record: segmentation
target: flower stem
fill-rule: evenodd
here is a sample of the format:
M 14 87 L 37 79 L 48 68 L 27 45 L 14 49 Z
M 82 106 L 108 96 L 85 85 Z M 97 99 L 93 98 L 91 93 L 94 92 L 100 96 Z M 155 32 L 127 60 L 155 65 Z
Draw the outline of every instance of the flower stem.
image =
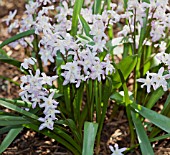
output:
M 41 72 L 43 71 L 42 63 L 39 53 L 38 40 L 39 42 L 38 37 L 38 35 L 34 34 L 33 48 L 34 51 L 36 55 L 37 63 L 38 61 L 38 66 Z

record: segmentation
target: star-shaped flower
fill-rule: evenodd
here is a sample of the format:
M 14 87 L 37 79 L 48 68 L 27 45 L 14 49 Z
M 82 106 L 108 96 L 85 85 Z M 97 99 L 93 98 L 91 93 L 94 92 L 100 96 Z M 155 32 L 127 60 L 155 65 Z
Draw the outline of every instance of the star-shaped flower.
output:
M 118 145 L 119 144 L 115 144 L 114 146 L 115 148 L 114 150 L 113 146 L 110 145 L 109 147 L 112 152 L 112 154 L 110 155 L 123 155 L 122 151 L 123 152 L 128 148 L 120 148 L 119 150 Z

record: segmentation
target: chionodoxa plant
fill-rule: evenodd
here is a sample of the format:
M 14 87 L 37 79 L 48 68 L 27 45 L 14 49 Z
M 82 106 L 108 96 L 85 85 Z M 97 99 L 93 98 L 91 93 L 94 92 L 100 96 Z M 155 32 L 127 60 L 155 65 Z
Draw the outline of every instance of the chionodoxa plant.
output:
M 0 134 L 8 133 L 0 145 L 0 153 L 2 153 L 22 130 L 24 128 L 28 128 L 54 139 L 65 147 L 71 152 L 76 155 L 85 155 L 100 154 L 100 140 L 109 101 L 114 101 L 117 106 L 124 106 L 129 125 L 131 142 L 129 146 L 124 146 L 125 148 L 119 148 L 116 143 L 114 147 L 110 145 L 110 154 L 114 155 L 131 153 L 136 149 L 140 149 L 142 155 L 154 155 L 152 143 L 156 141 L 170 137 L 170 110 L 170 97 L 168 94 L 170 74 L 169 73 L 170 65 L 169 42 L 170 18 L 168 0 L 128 0 L 120 1 L 116 4 L 109 0 L 61 0 L 60 2 L 56 0 L 30 0 L 25 6 L 26 10 L 23 17 L 15 19 L 17 14 L 17 10 L 10 11 L 9 16 L 3 19 L 8 27 L 8 32 L 11 33 L 15 29 L 18 33 L 0 44 L 0 61 L 16 66 L 25 75 L 21 79 L 19 99 L 15 100 L 2 98 L 0 100 L 0 106 L 7 108 L 15 112 L 9 113 L 1 110 L 0 115 Z M 24 61 L 21 62 L 8 56 L 3 48 L 7 44 L 13 49 L 19 44 L 30 52 L 30 55 L 26 55 Z M 163 95 L 167 98 L 160 112 L 157 112 L 152 109 L 157 102 Z M 127 86 L 129 79 L 133 80 L 133 88 L 129 89 Z M 50 75 L 46 73 L 44 68 L 53 67 Z M 117 55 L 121 56 L 121 60 L 117 64 L 115 60 Z

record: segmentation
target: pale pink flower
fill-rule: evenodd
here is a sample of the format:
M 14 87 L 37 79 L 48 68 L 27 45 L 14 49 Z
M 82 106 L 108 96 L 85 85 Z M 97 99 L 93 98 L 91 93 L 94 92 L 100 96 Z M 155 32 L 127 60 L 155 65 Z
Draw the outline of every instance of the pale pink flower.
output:
M 2 20 L 5 21 L 7 26 L 8 26 L 11 20 L 13 20 L 17 13 L 17 10 L 12 11 L 14 12 L 10 11 L 8 17 L 5 19 Z
M 45 49 L 43 48 L 40 49 L 39 54 L 41 55 L 41 59 L 46 67 L 48 65 L 48 61 L 52 62 L 53 64 L 54 60 L 53 55 L 54 57 L 52 48 L 49 47 Z
M 112 154 L 110 155 L 123 155 L 122 151 L 123 152 L 128 148 L 120 148 L 119 150 L 118 144 L 115 144 L 113 149 L 113 146 L 109 145 L 109 147 L 112 152 Z
M 137 79 L 137 82 L 139 82 L 143 83 L 141 86 L 142 89 L 145 85 L 147 88 L 147 93 L 150 93 L 151 91 L 151 86 L 153 85 L 153 81 L 151 76 L 149 72 L 149 71 L 145 74 L 147 74 L 146 79 L 142 78 Z
M 10 24 L 8 28 L 8 32 L 11 33 L 13 29 L 20 27 L 19 26 L 19 22 L 20 21 L 16 20 L 14 22 Z
M 105 50 L 103 49 L 107 49 L 106 48 L 105 44 L 106 46 L 106 40 L 97 40 L 94 45 L 91 45 L 87 44 L 86 46 L 91 48 L 93 52 L 99 51 L 97 52 L 102 52 Z
M 166 79 L 169 79 L 170 78 L 170 74 L 164 75 L 163 76 L 164 71 L 164 67 L 161 67 L 158 72 L 158 73 L 153 75 L 153 83 L 154 81 L 153 86 L 154 90 L 158 89 L 161 85 L 164 91 L 167 91 L 168 88 L 167 87 L 168 83 L 167 85 Z
M 39 2 L 42 3 L 43 5 L 47 5 L 48 3 L 51 4 L 52 2 L 55 2 L 55 0 L 38 0 Z M 51 2 L 51 1 L 53 1 Z
M 25 68 L 23 69 L 28 69 L 29 67 L 29 65 L 34 65 L 37 61 L 35 58 L 31 57 L 32 58 L 28 58 L 24 59 L 24 61 L 21 65 L 21 67 Z
M 37 8 L 41 6 L 40 5 L 38 2 L 29 1 L 29 3 L 25 5 L 26 11 L 24 11 L 28 14 L 33 15 L 35 13 L 37 13 L 35 12 L 39 9 Z
M 48 76 L 43 72 L 42 74 L 41 72 L 42 78 L 42 84 L 47 84 L 51 86 L 52 86 L 52 82 L 58 78 L 58 75 L 52 76 L 53 77 Z
M 47 128 L 51 130 L 53 130 L 54 122 L 52 118 L 50 117 L 47 117 L 43 118 L 39 118 L 38 120 L 42 122 L 45 122 L 41 124 L 39 128 L 39 130 L 41 130 L 45 128 Z
M 103 79 L 105 78 L 104 73 L 103 66 L 101 62 L 97 61 L 96 61 L 90 69 L 91 69 L 91 72 L 89 76 L 90 76 L 90 78 L 94 79 L 92 80 L 98 79 L 99 83 L 101 80 L 101 75 Z

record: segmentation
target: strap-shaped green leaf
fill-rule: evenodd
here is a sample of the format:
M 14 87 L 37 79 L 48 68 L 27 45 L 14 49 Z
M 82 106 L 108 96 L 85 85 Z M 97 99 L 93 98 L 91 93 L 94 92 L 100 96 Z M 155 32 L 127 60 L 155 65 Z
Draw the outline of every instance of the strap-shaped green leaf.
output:
M 0 153 L 3 153 L 8 147 L 17 136 L 21 131 L 23 128 L 24 127 L 17 127 L 19 128 L 11 129 L 3 141 L 0 146 Z
M 19 68 L 20 68 L 21 62 L 12 58 L 8 56 L 4 50 L 0 49 L 0 62 L 2 62 L 10 64 Z
M 158 88 L 157 90 L 153 91 L 149 99 L 149 100 L 146 105 L 147 108 L 151 109 L 156 103 L 163 95 L 165 92 L 164 92 L 162 87 Z
M 39 132 L 49 137 L 54 139 L 58 142 L 63 145 L 75 155 L 80 155 L 80 151 L 79 148 L 75 148 L 77 147 L 72 144 L 74 143 L 69 142 L 69 141 L 65 135 L 65 137 L 61 136 L 63 135 L 59 133 L 61 132 L 55 133 L 53 132 L 55 131 L 49 131 L 51 130 L 44 129 L 40 131 L 38 128 L 39 128 L 37 125 L 33 124 L 28 124 L 24 125 L 27 129 L 28 128 L 35 130 L 37 132 Z M 69 136 L 70 138 L 69 139 L 72 137 L 70 136 Z
M 137 112 L 145 118 L 147 118 L 149 120 L 155 125 L 165 131 L 169 133 L 170 133 L 170 118 L 167 117 L 154 111 L 144 107 L 135 103 L 133 103 L 132 102 L 131 107 L 137 111 L 135 112 Z
M 150 3 L 150 0 L 142 0 L 142 2 Z
M 10 103 L 0 100 L 0 106 L 2 106 L 12 110 L 19 113 L 24 115 L 30 118 L 35 119 L 37 120 L 38 118 L 39 117 L 27 111 L 25 111 L 25 110 L 18 107 Z
M 33 105 L 32 104 L 31 102 L 25 102 L 21 100 L 13 99 L 0 98 L 0 100 L 8 102 L 18 106 L 23 107 L 29 108 Z
M 96 14 L 100 14 L 101 12 L 102 6 L 101 8 L 102 2 L 102 0 L 95 0 L 94 3 L 94 7 L 93 5 L 94 12 L 92 13 Z
M 30 36 L 30 35 L 34 34 L 35 30 L 31 29 L 33 30 L 29 30 L 18 34 L 4 41 L 0 44 L 0 48 L 4 47 L 5 45 L 9 45 L 8 44 L 20 39 L 26 37 L 26 36 Z
M 80 14 L 81 9 L 83 5 L 84 0 L 76 0 L 74 4 L 73 16 L 72 21 L 71 35 L 74 36 L 76 36 L 78 28 L 78 18 Z
M 84 135 L 83 144 L 83 148 L 82 155 L 93 155 L 94 145 L 96 135 L 98 127 L 98 124 L 96 123 L 89 122 L 85 122 L 84 129 Z
M 84 31 L 87 36 L 91 37 L 89 33 L 90 31 L 91 30 L 89 25 L 84 18 L 80 15 L 79 14 L 79 18 L 83 27 Z
M 8 132 L 12 129 L 14 129 L 22 126 L 20 125 L 11 125 L 13 126 L 9 126 L 1 127 L 0 130 L 0 135 L 4 134 L 4 133 Z
M 60 124 L 63 124 L 68 125 L 70 129 L 73 134 L 73 136 L 74 136 L 76 141 L 80 144 L 82 141 L 81 142 L 82 138 L 81 140 L 82 137 L 78 131 L 78 127 L 77 129 L 75 122 L 71 119 L 65 119 L 67 120 L 60 121 L 58 121 L 62 123 Z
M 165 139 L 170 137 L 170 134 L 167 134 L 153 138 L 150 139 L 150 142 L 153 142 Z
M 116 65 L 119 70 L 120 68 L 120 70 L 122 73 L 125 80 L 127 79 L 130 74 L 133 70 L 137 62 L 137 57 L 135 56 L 129 56 L 125 58 L 120 62 L 120 63 Z M 113 88 L 119 88 L 122 84 L 120 76 L 117 70 L 114 75 L 113 73 L 113 81 L 114 85 L 113 83 Z
M 147 26 L 148 22 L 148 17 L 144 17 L 146 18 L 143 18 L 143 26 L 140 33 L 139 46 L 139 52 L 141 52 L 141 49 L 143 45 L 142 45 L 144 40 L 146 36 L 147 35 L 148 35 L 146 32 L 148 28 L 148 24 Z M 148 10 L 147 9 L 147 11 L 148 11 Z M 148 13 L 147 12 L 147 14 L 148 14 Z
M 141 150 L 142 154 L 143 155 L 154 155 L 154 153 L 150 143 L 147 135 L 140 119 L 138 114 L 132 111 L 131 113 L 133 122 L 134 123 L 137 135 Z
M 10 64 L 19 68 L 20 68 L 21 62 L 18 61 L 18 60 L 7 58 L 0 58 L 0 61 L 6 63 Z
M 127 7 L 128 0 L 124 0 L 124 8 L 126 11 Z
M 161 112 L 161 114 L 166 116 L 169 117 L 170 117 L 170 110 L 169 112 L 170 106 L 170 94 L 169 94 L 163 108 Z M 151 132 L 150 135 L 151 138 L 156 136 L 157 135 L 161 132 L 161 129 L 157 127 L 154 127 Z
M 0 126 L 9 126 L 23 124 L 27 124 L 31 122 L 28 121 L 24 118 L 20 116 L 9 116 L 5 115 L 7 116 L 1 115 L 0 118 Z

